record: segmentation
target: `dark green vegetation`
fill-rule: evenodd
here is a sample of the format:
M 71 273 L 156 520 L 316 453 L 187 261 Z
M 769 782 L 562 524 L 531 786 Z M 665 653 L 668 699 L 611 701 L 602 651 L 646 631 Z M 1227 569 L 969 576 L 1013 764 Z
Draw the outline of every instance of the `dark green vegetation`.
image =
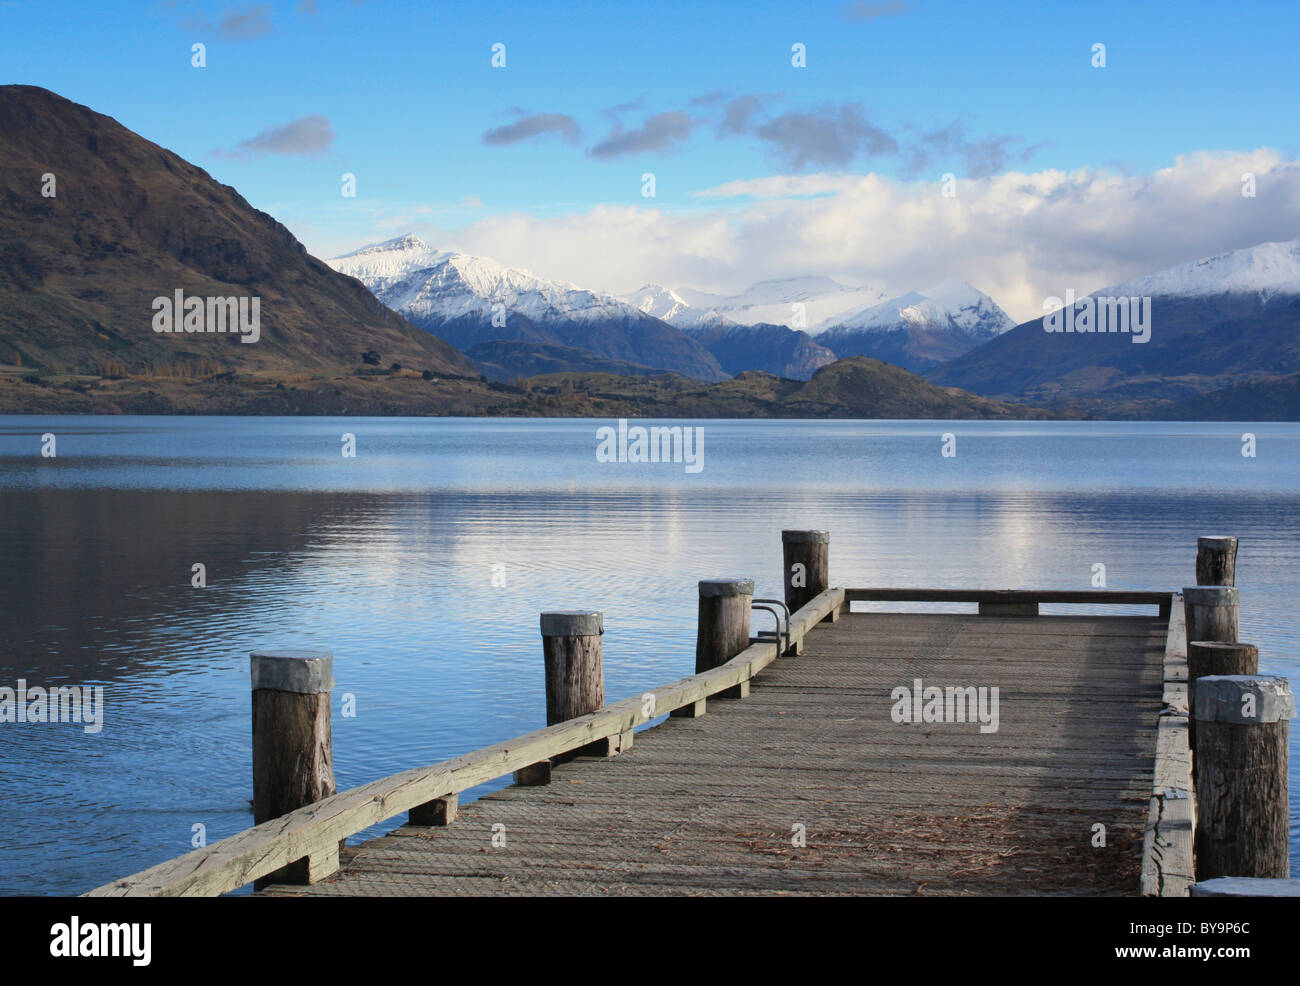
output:
M 1175 420 L 1210 421 L 1300 421 L 1300 372 L 1287 375 L 1267 377 L 1238 384 L 1178 403 L 1169 410 L 1165 417 Z
M 119 380 L 64 376 L 44 379 L 13 372 L 0 372 L 0 413 L 116 413 L 586 416 L 908 418 L 1042 418 L 1045 412 L 934 386 L 901 369 L 869 358 L 855 357 L 826 366 L 807 382 L 793 381 L 754 371 L 714 385 L 675 374 L 628 376 L 606 373 L 557 373 L 531 377 L 513 384 L 454 378 L 423 379 L 417 371 L 372 369 L 313 375 L 296 374 L 285 382 L 238 373 L 197 379 L 132 377 Z
M 748 372 L 718 384 L 707 384 L 675 375 L 629 377 L 592 373 L 546 375 L 526 381 L 534 394 L 561 395 L 575 394 L 602 404 L 609 401 L 622 413 L 644 416 L 818 418 L 1043 418 L 1045 413 L 1028 407 L 991 400 L 951 388 L 939 388 L 902 369 L 867 357 L 852 357 L 821 368 L 806 382 L 794 381 L 759 372 Z

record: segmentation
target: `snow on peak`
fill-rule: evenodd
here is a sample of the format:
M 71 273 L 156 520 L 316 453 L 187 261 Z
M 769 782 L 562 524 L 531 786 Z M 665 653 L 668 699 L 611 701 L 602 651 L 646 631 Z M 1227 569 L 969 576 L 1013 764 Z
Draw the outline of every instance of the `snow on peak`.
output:
M 836 316 L 882 300 L 887 294 L 873 286 L 849 287 L 829 277 L 801 276 L 789 278 L 759 281 L 737 295 L 720 295 L 679 287 L 673 293 L 698 312 L 702 311 L 716 321 L 747 325 L 769 323 L 816 332 L 816 326 L 832 323 Z M 680 326 L 687 324 L 689 313 L 679 313 L 671 320 Z M 696 324 L 700 324 L 705 316 L 694 316 Z
M 1012 328 L 1016 323 L 987 295 L 960 279 L 949 279 L 923 291 L 913 291 L 871 306 L 836 321 L 836 326 L 847 330 L 887 331 L 905 327 L 913 327 L 934 331 L 956 332 L 963 335 L 989 339 Z
M 354 257 L 406 251 L 430 252 L 430 248 L 426 243 L 413 233 L 409 233 L 402 236 L 374 244 L 368 245 L 350 253 L 343 255 L 343 257 Z
M 1221 294 L 1255 294 L 1265 298 L 1277 295 L 1300 294 L 1300 239 L 1290 241 L 1265 243 L 1203 259 L 1128 281 L 1097 292 L 1100 296 L 1209 296 Z
M 410 234 L 326 261 L 334 269 L 358 278 L 387 306 L 399 311 L 418 325 L 465 316 L 488 316 L 499 303 L 513 314 L 539 321 L 562 319 L 588 321 L 638 315 L 636 308 L 609 296 L 587 290 L 568 282 L 543 278 L 525 270 L 509 267 L 489 258 L 451 251 L 436 252 Z
M 723 324 L 728 321 L 710 307 L 697 307 L 692 305 L 677 292 L 660 285 L 648 284 L 637 291 L 619 298 L 647 315 L 660 319 L 681 329 L 695 328 L 706 325 Z
M 738 299 L 743 299 L 745 304 L 756 305 L 802 301 L 822 295 L 842 293 L 851 289 L 829 277 L 819 276 L 800 276 L 796 277 L 759 281 L 750 286 Z
M 667 321 L 673 316 L 692 307 L 681 297 L 672 290 L 657 284 L 647 284 L 634 293 L 621 296 L 623 300 L 647 314 Z

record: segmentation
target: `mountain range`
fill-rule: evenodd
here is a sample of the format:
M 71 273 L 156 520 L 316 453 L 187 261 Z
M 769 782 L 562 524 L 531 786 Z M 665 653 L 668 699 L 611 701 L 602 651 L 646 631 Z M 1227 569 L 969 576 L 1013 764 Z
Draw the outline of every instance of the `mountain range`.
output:
M 817 336 L 818 343 L 832 350 L 837 357 L 865 355 L 889 361 L 914 372 L 924 371 L 968 352 L 1008 331 L 1015 323 L 989 296 L 963 281 L 953 279 L 923 291 L 910 292 L 838 319 Z
M 1060 308 L 1021 325 L 925 373 L 931 381 L 994 397 L 1092 413 L 1161 414 L 1164 407 L 1223 389 L 1300 371 L 1300 240 L 1261 244 L 1184 264 L 1079 296 L 1073 307 L 1080 312 L 1083 297 L 1150 299 L 1149 339 L 1141 343 L 1133 332 L 1046 332 L 1065 312 Z M 1233 406 L 1243 407 L 1240 389 Z
M 415 236 L 407 234 L 328 261 L 334 269 L 362 281 L 383 304 L 399 312 L 414 323 L 465 351 L 486 342 L 507 341 L 576 349 L 601 357 L 668 371 L 708 381 L 724 380 L 727 375 L 706 348 L 669 324 L 619 300 L 566 282 L 550 280 L 485 258 L 452 251 L 436 251 Z
M 684 329 L 692 329 L 714 324 L 778 324 L 815 332 L 835 323 L 839 317 L 874 305 L 887 298 L 886 292 L 876 287 L 848 287 L 828 277 L 808 276 L 757 282 L 739 294 L 726 296 L 684 288 L 672 289 L 651 283 L 621 298 L 647 313 Z
M 0 412 L 272 414 L 592 414 L 671 406 L 658 397 L 555 393 L 483 381 L 478 368 L 438 334 L 451 336 L 499 377 L 581 369 L 618 380 L 645 380 L 649 394 L 675 394 L 701 408 L 726 404 L 734 391 L 784 394 L 789 381 L 777 375 L 746 373 L 740 355 L 770 341 L 777 370 L 812 374 L 829 356 L 800 332 L 779 324 L 743 325 L 714 320 L 698 339 L 624 301 L 462 254 L 434 251 L 413 237 L 401 237 L 326 264 L 310 255 L 285 227 L 198 167 L 103 115 L 36 86 L 0 86 L 0 380 Z M 1021 413 L 1002 404 L 940 388 L 890 367 L 882 384 L 859 394 L 818 384 L 824 413 L 958 413 L 976 416 Z M 214 300 L 257 301 L 258 337 L 201 331 Z M 175 332 L 160 332 L 156 314 L 177 296 L 200 302 L 192 328 L 178 307 Z M 781 400 L 763 398 L 751 404 L 754 414 L 791 413 Z M 758 293 L 768 305 L 783 304 L 790 293 L 769 286 Z M 856 378 L 850 364 L 824 380 Z M 808 284 L 795 293 L 821 310 Z M 732 381 L 709 347 L 717 350 L 737 377 Z M 384 303 L 385 299 L 419 321 L 416 325 Z M 713 396 L 708 386 L 733 386 Z
M 962 413 L 977 416 L 1048 412 L 1058 417 L 1285 418 L 1295 415 L 1300 385 L 1300 240 L 1251 246 L 1131 279 L 1086 297 L 1134 299 L 1143 333 L 1049 330 L 1092 327 L 1091 301 L 1053 301 L 1047 315 L 1015 326 L 989 295 L 958 279 L 894 296 L 875 286 L 850 287 L 824 276 L 762 281 L 734 296 L 650 285 L 623 298 L 542 277 L 481 257 L 434 249 L 410 234 L 325 262 L 313 258 L 285 227 L 197 167 L 100 113 L 33 86 L 0 87 L 0 409 L 222 413 L 586 413 L 609 407 L 749 408 L 752 414 Z M 179 296 L 212 300 L 255 299 L 260 305 L 260 338 L 190 331 L 158 332 L 157 304 Z M 608 394 L 539 391 L 522 378 L 576 380 L 575 373 L 608 389 Z
M 730 372 L 757 369 L 806 380 L 820 366 L 846 356 L 861 355 L 882 359 L 918 373 L 962 354 L 1014 326 L 1014 321 L 987 295 L 961 280 L 950 280 L 923 291 L 913 291 L 892 298 L 876 287 L 849 288 L 823 276 L 759 282 L 739 295 L 728 297 L 650 284 L 623 298 L 649 314 L 664 319 L 705 342 Z M 764 335 L 768 346 L 781 346 L 798 351 L 798 359 L 787 365 L 742 365 L 764 349 L 751 334 L 732 332 L 729 341 L 733 370 L 711 341 L 723 338 L 720 328 L 772 326 L 774 322 L 799 336 L 793 341 L 767 328 Z
M 762 281 L 733 296 L 651 284 L 620 298 L 505 267 L 490 260 L 435 250 L 409 235 L 329 261 L 337 270 L 356 275 L 384 301 L 414 322 L 460 345 L 491 378 L 505 380 L 547 372 L 615 372 L 639 377 L 666 370 L 709 382 L 755 370 L 794 380 L 809 380 L 821 367 L 850 356 L 874 357 L 923 375 L 932 382 L 1007 401 L 1046 406 L 1071 415 L 1155 416 L 1186 413 L 1193 399 L 1233 386 L 1232 407 L 1249 404 L 1252 380 L 1276 389 L 1276 379 L 1300 371 L 1300 241 L 1260 244 L 1138 277 L 1077 298 L 1137 298 L 1134 319 L 1150 307 L 1149 339 L 1141 342 L 1135 332 L 1051 332 L 1060 309 L 1017 326 L 988 294 L 957 278 L 889 298 L 878 287 L 849 287 L 825 276 Z M 504 326 L 492 324 L 493 304 L 504 318 Z
M 674 290 L 652 284 L 621 298 L 642 311 L 675 326 L 705 346 L 729 375 L 754 370 L 796 380 L 807 380 L 821 367 L 835 360 L 835 354 L 816 343 L 808 332 L 781 323 L 748 320 L 759 313 L 786 318 L 793 322 L 805 320 L 802 310 L 795 319 L 795 304 L 820 303 L 812 294 L 811 282 L 835 285 L 828 279 L 794 279 L 790 281 L 762 282 L 734 300 L 708 296 L 728 303 L 706 308 L 693 306 Z M 831 294 L 844 294 L 837 284 Z
M 737 296 L 725 296 L 650 284 L 631 294 L 616 297 L 460 252 L 436 250 L 411 233 L 327 261 L 334 269 L 359 279 L 386 305 L 465 351 L 489 377 L 506 380 L 536 372 L 539 366 L 567 362 L 571 371 L 613 369 L 619 363 L 631 374 L 663 369 L 710 382 L 751 370 L 806 381 L 821 367 L 850 354 L 881 358 L 917 372 L 964 353 L 1013 325 L 991 298 L 962 281 L 952 281 L 890 299 L 879 287 L 848 287 L 826 277 L 803 277 L 759 282 Z

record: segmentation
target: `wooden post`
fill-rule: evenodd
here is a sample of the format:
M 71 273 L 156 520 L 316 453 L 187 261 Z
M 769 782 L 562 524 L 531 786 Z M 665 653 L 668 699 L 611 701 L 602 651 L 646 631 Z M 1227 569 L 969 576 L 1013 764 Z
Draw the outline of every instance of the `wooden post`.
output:
M 1213 641 L 1234 643 L 1238 641 L 1239 627 L 1238 604 L 1238 590 L 1231 586 L 1196 586 L 1183 589 L 1187 641 Z
M 450 825 L 455 819 L 458 813 L 458 794 L 453 793 L 412 808 L 408 813 L 409 824 L 424 827 L 444 827 Z
M 707 671 L 726 663 L 749 646 L 751 606 L 755 583 L 753 579 L 735 578 L 713 578 L 700 581 L 696 661 L 696 674 Z M 734 687 L 718 693 L 719 697 L 743 698 L 749 695 L 749 682 L 745 681 Z
M 783 530 L 781 534 L 783 550 L 783 578 L 785 603 L 792 614 L 829 587 L 828 560 L 830 535 L 828 531 L 812 530 Z M 828 618 L 838 619 L 837 612 Z
M 603 659 L 602 645 L 603 613 L 591 611 L 542 613 L 540 620 L 545 668 L 546 708 L 548 726 L 599 710 L 604 704 Z
M 1251 644 L 1210 641 L 1192 641 L 1187 644 L 1188 668 L 1188 696 L 1189 708 L 1194 708 L 1196 683 L 1198 679 L 1208 676 L 1239 675 L 1254 675 L 1258 673 L 1258 649 Z M 1194 751 L 1196 742 L 1195 723 L 1194 718 L 1189 721 L 1189 744 Z
M 1212 641 L 1191 641 L 1188 646 L 1189 681 L 1193 682 L 1202 677 L 1213 675 L 1256 675 L 1258 671 L 1258 649 L 1253 644 Z
M 1235 586 L 1235 564 L 1238 547 L 1237 538 L 1225 536 L 1206 536 L 1198 538 L 1198 550 L 1196 562 L 1196 572 L 1197 584 L 1203 586 Z
M 604 704 L 603 659 L 602 647 L 603 613 L 595 611 L 543 612 L 540 619 L 544 659 L 547 726 L 600 710 Z M 552 762 L 564 762 L 578 756 L 609 756 L 631 747 L 632 735 L 630 730 L 615 737 L 608 737 L 550 760 L 531 765 L 515 772 L 515 782 L 523 787 L 550 783 Z
M 1197 750 L 1194 758 L 1197 819 L 1195 844 L 1197 881 L 1227 876 L 1273 878 L 1289 876 L 1288 835 L 1288 722 L 1294 715 L 1294 701 L 1287 679 L 1276 676 L 1203 676 L 1197 683 L 1194 716 L 1197 722 Z
M 332 759 L 330 691 L 334 683 L 332 655 L 319 651 L 287 651 L 283 652 L 253 652 L 250 656 L 252 699 L 253 806 L 255 825 L 269 821 L 336 793 Z M 309 884 L 337 870 L 339 842 L 319 853 L 294 862 L 255 882 L 257 888 L 276 883 Z

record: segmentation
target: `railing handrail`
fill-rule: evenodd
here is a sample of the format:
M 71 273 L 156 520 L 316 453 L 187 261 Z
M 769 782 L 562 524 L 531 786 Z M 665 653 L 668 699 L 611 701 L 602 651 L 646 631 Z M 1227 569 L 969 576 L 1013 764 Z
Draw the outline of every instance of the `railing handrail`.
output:
M 1162 663 L 1162 706 L 1158 714 L 1155 756 L 1147 826 L 1144 834 L 1141 876 L 1141 893 L 1146 896 L 1187 896 L 1194 879 L 1195 790 L 1189 741 L 1188 675 L 1186 627 L 1182 594 L 1174 593 Z
M 1083 590 L 1023 589 L 959 589 L 932 587 L 902 588 L 844 588 L 846 602 L 958 602 L 1091 604 L 1138 605 L 1168 605 L 1173 594 L 1169 591 L 1145 590 L 1113 590 L 1105 589 Z
M 202 848 L 89 891 L 85 896 L 214 896 L 237 889 L 300 859 L 328 854 L 341 840 L 433 800 L 459 793 L 535 763 L 628 731 L 636 726 L 749 680 L 779 656 L 780 644 L 774 641 L 759 641 L 716 669 L 680 679 L 647 693 L 608 705 L 597 711 L 435 764 L 398 773 L 326 798 Z M 788 624 L 790 643 L 798 642 L 822 619 L 845 603 L 844 588 L 826 589 L 791 616 Z

